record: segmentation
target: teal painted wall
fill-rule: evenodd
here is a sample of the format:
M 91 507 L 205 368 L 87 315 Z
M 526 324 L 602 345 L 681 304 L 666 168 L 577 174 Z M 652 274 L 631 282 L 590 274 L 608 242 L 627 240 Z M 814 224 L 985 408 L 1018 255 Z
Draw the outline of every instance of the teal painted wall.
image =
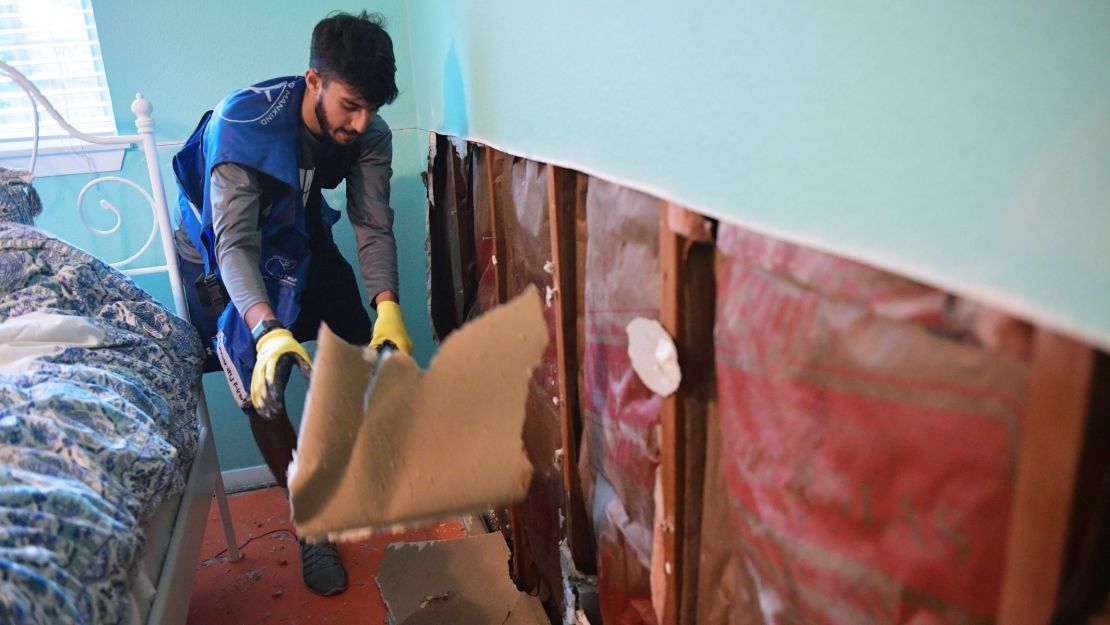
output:
M 423 185 L 427 129 L 469 137 L 521 155 L 575 167 L 767 232 L 915 277 L 1110 347 L 1110 51 L 1110 3 L 1088 0 L 1058 4 L 1021 2 L 894 4 L 857 0 L 849 5 L 707 2 L 518 3 L 505 0 L 388 0 L 371 7 L 389 17 L 398 57 L 401 99 L 383 112 L 395 132 L 394 190 L 405 315 L 424 363 L 434 350 L 426 317 Z M 132 133 L 129 103 L 139 89 L 153 102 L 161 141 L 184 140 L 202 111 L 245 82 L 304 69 L 311 26 L 331 8 L 356 10 L 364 7 L 345 0 L 329 8 L 254 0 L 235 2 L 150 3 L 137 0 L 96 0 L 95 11 L 119 128 Z M 218 374 L 207 377 L 223 466 L 235 468 L 260 463 L 250 435 Z M 104 257 L 118 258 L 116 249 L 82 232 L 69 205 L 88 175 L 37 181 L 48 203 L 41 224 Z M 134 243 L 145 239 L 150 222 L 134 217 L 125 235 Z M 141 158 L 129 153 L 122 176 L 144 180 Z M 135 205 L 127 190 L 101 188 L 94 195 Z M 353 237 L 343 221 L 340 244 L 352 259 Z M 170 301 L 156 278 L 139 282 Z
M 701 2 L 550 2 L 411 0 L 407 10 L 419 127 L 484 141 L 513 153 L 572 167 L 638 188 L 764 232 L 873 264 L 946 288 L 1110 347 L 1110 3 L 1100 0 L 895 3 L 861 0 L 845 3 L 708 0 Z
M 137 0 L 95 0 L 94 9 L 119 132 L 128 134 L 135 132 L 129 104 L 138 90 L 153 103 L 159 143 L 171 143 L 159 151 L 171 203 L 177 195 L 168 163 L 177 146 L 192 131 L 201 115 L 234 88 L 274 76 L 304 73 L 312 27 L 331 10 L 374 10 L 385 14 L 398 58 L 399 99 L 381 113 L 394 130 L 394 172 L 391 203 L 395 210 L 404 313 L 418 360 L 426 363 L 434 349 L 426 312 L 424 188 L 419 176 L 424 167 L 420 146 L 426 143 L 425 134 L 415 131 L 416 109 L 411 81 L 405 9 L 401 0 L 381 0 L 371 4 L 342 0 L 323 5 L 296 2 L 240 1 L 149 2 Z M 46 208 L 38 224 L 110 261 L 123 258 L 119 239 L 99 238 L 86 232 L 75 217 L 73 203 L 79 189 L 93 176 L 79 175 L 35 180 Z M 245 419 L 235 405 L 221 373 L 213 373 L 205 379 L 220 457 L 224 470 L 262 464 Z M 95 226 L 110 227 L 115 220 L 95 205 L 101 198 L 114 202 L 128 216 L 122 233 L 129 250 L 138 250 L 149 231 L 151 219 L 135 192 L 118 185 L 99 185 L 86 202 L 86 211 Z M 145 166 L 141 154 L 130 151 L 119 175 L 146 185 Z M 336 231 L 337 242 L 353 266 L 357 267 L 353 233 L 347 220 L 342 220 Z M 141 277 L 138 283 L 172 306 L 168 283 L 161 277 Z M 306 385 L 295 376 L 287 400 L 298 423 Z M 345 203 L 342 187 L 327 196 L 333 208 L 342 209 Z M 158 244 L 143 260 L 159 262 L 162 255 Z

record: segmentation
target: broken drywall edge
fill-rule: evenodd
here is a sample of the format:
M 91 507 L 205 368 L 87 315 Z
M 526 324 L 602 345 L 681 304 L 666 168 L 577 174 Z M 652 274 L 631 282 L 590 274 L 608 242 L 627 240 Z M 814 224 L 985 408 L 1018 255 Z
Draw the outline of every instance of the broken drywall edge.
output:
M 353 539 L 377 532 L 390 532 L 519 500 L 526 494 L 533 470 L 521 440 L 528 384 L 549 340 L 538 291 L 532 286 L 511 302 L 494 308 L 449 336 L 425 373 L 404 353 L 379 362 L 365 350 L 346 344 L 325 327 L 321 329 L 316 362 L 294 463 L 290 466 L 289 479 L 294 521 L 301 536 L 311 539 Z
M 509 552 L 503 536 L 498 532 L 470 537 L 414 543 L 395 543 L 386 549 L 376 582 L 389 612 L 390 622 L 405 625 L 426 625 L 448 623 L 455 625 L 547 625 L 547 618 L 538 599 L 518 590 L 509 577 Z
M 1110 329 L 1092 327 L 1070 315 L 1057 313 L 1019 294 L 1010 293 L 980 281 L 964 279 L 963 275 L 951 278 L 927 269 L 905 264 L 904 259 L 877 251 L 848 248 L 827 242 L 815 235 L 800 234 L 740 217 L 707 205 L 689 201 L 662 187 L 613 175 L 571 160 L 550 157 L 543 154 L 506 148 L 500 144 L 475 135 L 454 135 L 440 130 L 428 129 L 429 133 L 456 136 L 507 154 L 575 171 L 682 206 L 701 215 L 744 228 L 758 234 L 771 237 L 881 269 L 993 308 L 1037 325 L 1072 337 L 1104 350 L 1110 351 Z
M 331 530 L 321 534 L 307 534 L 298 536 L 310 543 L 318 543 L 327 541 L 336 542 L 357 542 L 366 540 L 375 536 L 404 534 L 421 529 L 442 521 L 446 518 L 458 517 L 483 511 L 492 508 L 506 507 L 519 502 L 520 496 L 500 501 L 494 501 L 476 507 L 472 506 L 462 507 L 456 510 L 446 510 L 442 513 L 419 517 L 399 523 Z
M 681 382 L 681 370 L 678 363 L 677 351 L 672 338 L 657 320 L 638 317 L 629 322 L 626 327 L 628 339 L 628 354 L 634 370 L 642 382 L 651 390 L 661 396 L 667 396 L 675 392 Z
M 457 156 L 461 160 L 465 160 L 469 147 L 469 142 L 466 140 L 455 136 L 447 135 L 448 140 L 454 148 Z
M 549 621 L 542 604 L 537 597 L 521 592 L 502 625 L 548 625 Z
M 516 600 L 506 612 L 497 615 L 489 614 L 478 616 L 474 602 L 457 597 L 449 591 L 443 594 L 426 596 L 422 601 L 419 609 L 401 622 L 400 625 L 550 625 L 542 604 L 538 598 L 518 590 Z M 390 614 L 389 623 L 396 623 L 397 619 Z
M 563 604 L 564 608 L 563 619 L 564 624 L 571 625 L 590 621 L 586 616 L 583 599 L 588 595 L 597 596 L 597 576 L 582 574 L 576 567 L 566 537 L 559 541 L 559 554 L 563 585 Z

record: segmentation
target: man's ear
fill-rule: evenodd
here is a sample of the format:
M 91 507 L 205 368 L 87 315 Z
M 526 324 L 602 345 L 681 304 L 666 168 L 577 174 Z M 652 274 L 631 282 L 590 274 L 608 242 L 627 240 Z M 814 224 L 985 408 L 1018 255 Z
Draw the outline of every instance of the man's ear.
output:
M 311 92 L 316 93 L 321 87 L 323 79 L 321 75 L 315 70 L 311 68 L 308 68 L 305 73 L 306 84 Z

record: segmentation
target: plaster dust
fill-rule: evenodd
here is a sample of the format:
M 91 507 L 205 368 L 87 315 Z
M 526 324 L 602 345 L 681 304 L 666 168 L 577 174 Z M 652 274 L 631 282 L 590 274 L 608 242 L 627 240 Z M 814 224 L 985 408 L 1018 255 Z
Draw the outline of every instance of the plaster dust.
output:
M 521 437 L 529 377 L 543 355 L 548 339 L 540 295 L 533 286 L 511 301 L 495 308 L 449 335 L 424 373 L 410 356 L 398 354 L 377 363 L 377 351 L 350 346 L 322 325 L 318 339 L 318 349 L 294 460 L 289 469 L 290 498 L 297 532 L 307 540 L 351 540 L 374 532 L 391 531 L 523 499 L 534 471 L 526 456 Z
M 495 532 L 458 539 L 392 544 L 386 550 L 377 580 L 383 599 L 390 611 L 391 622 L 403 625 L 540 625 L 549 623 L 540 601 L 535 597 L 519 591 L 509 577 L 508 563 L 510 555 L 502 533 Z

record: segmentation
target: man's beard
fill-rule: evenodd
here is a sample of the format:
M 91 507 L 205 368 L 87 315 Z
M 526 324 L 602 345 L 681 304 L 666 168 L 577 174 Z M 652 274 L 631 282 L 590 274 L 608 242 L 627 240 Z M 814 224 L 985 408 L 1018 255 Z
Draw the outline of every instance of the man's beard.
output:
M 337 137 L 336 132 L 331 123 L 327 118 L 327 113 L 324 109 L 324 91 L 322 88 L 316 96 L 316 123 L 320 123 L 320 131 L 324 133 L 324 139 L 337 145 L 349 145 L 355 140 L 356 136 L 353 132 L 343 132 L 343 134 L 352 138 L 348 141 L 342 141 Z
M 331 142 L 336 142 L 333 129 L 330 124 L 328 119 L 322 102 L 323 94 L 323 89 L 318 94 L 314 108 L 318 124 L 325 139 Z

